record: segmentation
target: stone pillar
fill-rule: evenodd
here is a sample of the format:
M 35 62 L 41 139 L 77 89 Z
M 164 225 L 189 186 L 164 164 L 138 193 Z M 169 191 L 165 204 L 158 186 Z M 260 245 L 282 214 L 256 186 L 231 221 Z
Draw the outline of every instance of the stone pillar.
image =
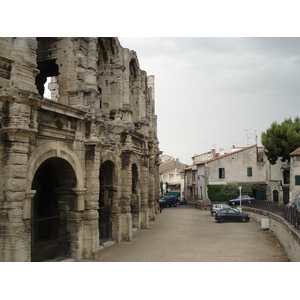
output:
M 121 162 L 122 168 L 118 169 L 121 174 L 122 185 L 121 188 L 121 199 L 118 206 L 119 211 L 120 215 L 120 224 L 121 236 L 122 240 L 128 241 L 132 239 L 132 218 L 131 205 L 132 185 L 131 162 L 131 158 L 133 151 L 131 150 L 124 150 L 122 153 Z M 117 208 L 115 205 L 114 207 L 116 210 Z
M 144 229 L 148 229 L 149 227 L 149 207 L 148 203 L 149 189 L 149 171 L 148 167 L 149 155 L 141 155 L 141 228 Z
M 99 147 L 95 143 L 86 141 L 85 144 L 86 147 L 85 152 L 85 161 L 86 185 L 87 189 L 85 197 L 85 210 L 83 216 L 84 231 L 83 242 L 83 255 L 88 258 L 95 256 L 98 250 L 99 246 L 99 215 L 98 211 L 99 207 L 99 198 L 100 184 L 99 180 L 100 162 L 100 156 Z
M 1 234 L 2 243 L 4 248 L 4 261 L 30 261 L 31 235 L 29 221 L 24 221 L 23 218 L 24 212 L 23 207 L 23 203 L 26 198 L 26 192 L 27 180 L 26 176 L 27 172 L 27 164 L 28 156 L 29 138 L 34 132 L 31 130 L 24 130 L 16 128 L 1 128 L 2 141 L 5 146 L 5 161 L 3 167 L 3 174 L 5 174 L 4 185 L 3 218 L 1 218 L 1 226 L 3 226 L 3 231 Z
M 0 238 L 3 249 L 3 261 L 30 261 L 31 238 L 30 225 L 28 220 L 24 221 L 24 214 L 23 205 L 26 198 L 27 178 L 26 179 L 29 145 L 29 139 L 38 131 L 34 128 L 29 128 L 35 125 L 35 122 L 31 122 L 33 111 L 30 106 L 30 97 L 34 98 L 29 92 L 21 90 L 17 88 L 1 90 L 0 99 L 3 103 L 2 107 L 3 115 L 2 126 L 0 130 L 2 156 L 1 172 L 3 177 L 2 182 L 3 194 L 1 226 L 3 231 Z
M 18 37 L 13 39 L 13 47 L 11 53 L 12 65 L 10 81 L 10 85 L 15 88 L 23 89 L 29 92 L 38 93 L 35 83 L 35 78 L 39 72 L 37 68 L 36 58 L 36 54 L 37 42 L 35 38 Z
M 155 191 L 155 187 L 154 185 L 155 183 L 154 175 L 155 169 L 155 165 L 154 167 L 155 162 L 153 157 L 152 154 L 149 160 L 149 201 L 148 200 L 149 206 L 149 218 L 152 222 L 153 221 L 155 220 L 156 210 Z

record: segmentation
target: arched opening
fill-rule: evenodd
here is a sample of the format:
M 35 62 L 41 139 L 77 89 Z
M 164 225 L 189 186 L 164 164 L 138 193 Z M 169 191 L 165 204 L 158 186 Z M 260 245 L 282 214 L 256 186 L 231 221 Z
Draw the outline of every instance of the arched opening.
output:
M 60 158 L 54 157 L 56 158 L 50 158 L 43 162 L 37 170 L 33 179 L 32 188 L 36 193 L 33 199 L 32 212 L 32 222 L 31 226 L 32 238 L 31 261 L 39 261 L 52 260 L 58 258 L 64 258 L 68 257 L 70 240 L 68 236 L 67 225 L 67 214 L 62 214 L 61 203 L 63 199 L 60 198 L 59 191 L 63 189 L 71 188 L 76 186 L 76 177 L 73 169 L 68 162 Z M 68 204 L 64 210 L 68 211 Z
M 277 190 L 273 190 L 273 201 L 275 202 L 279 202 L 279 194 Z
M 136 194 L 137 193 L 138 177 L 138 173 L 137 166 L 138 165 L 134 164 L 132 166 L 132 194 Z
M 41 38 L 37 38 L 37 67 L 40 72 L 36 77 L 35 83 L 39 94 L 45 98 L 47 98 L 58 101 L 59 86 L 58 83 L 59 67 L 57 63 L 57 38 L 48 37 L 44 38 L 40 37 Z
M 138 189 L 138 178 L 139 180 L 138 173 L 138 169 L 136 164 L 134 163 L 131 168 L 132 180 L 132 187 L 131 204 L 132 224 L 133 228 L 139 228 L 140 226 L 139 214 L 140 212 L 140 197 Z
M 132 121 L 136 124 L 139 120 L 139 114 L 140 110 L 139 101 L 138 79 L 138 68 L 136 60 L 132 59 L 130 62 L 130 72 L 129 81 L 130 95 L 129 93 L 132 113 Z
M 99 206 L 99 235 L 100 245 L 107 241 L 111 240 L 111 207 L 114 196 L 114 171 L 115 167 L 112 161 L 107 161 L 102 163 L 100 169 L 100 173 L 99 177 L 100 183 Z

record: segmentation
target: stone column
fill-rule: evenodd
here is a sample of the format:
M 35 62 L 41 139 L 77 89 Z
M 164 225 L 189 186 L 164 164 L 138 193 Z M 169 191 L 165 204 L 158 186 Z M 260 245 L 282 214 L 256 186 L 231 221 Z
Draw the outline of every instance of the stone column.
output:
M 98 211 L 99 207 L 99 198 L 100 184 L 99 180 L 100 162 L 100 155 L 99 146 L 93 142 L 86 141 L 85 144 L 86 148 L 85 151 L 86 185 L 87 189 L 85 197 L 85 210 L 83 214 L 83 224 L 84 228 L 83 245 L 83 255 L 88 258 L 96 255 L 99 248 L 99 227 L 98 225 L 99 215 Z
M 35 78 L 39 72 L 37 68 L 36 58 L 36 54 L 37 42 L 35 38 L 18 37 L 13 39 L 13 48 L 11 53 L 12 65 L 10 81 L 11 86 L 23 89 L 29 92 L 38 93 L 35 83 Z
M 132 220 L 131 205 L 132 185 L 131 162 L 131 158 L 133 151 L 131 150 L 123 150 L 121 158 L 121 162 L 122 168 L 119 169 L 119 173 L 121 174 L 122 185 L 121 190 L 121 199 L 118 206 L 120 214 L 121 222 L 121 236 L 122 240 L 128 241 L 132 239 Z M 118 207 L 113 207 L 116 209 Z
M 143 154 L 145 155 L 141 155 L 141 228 L 144 229 L 149 228 L 149 207 L 148 203 L 149 189 L 149 171 L 148 167 L 149 161 L 149 155 Z
M 3 255 L 2 259 L 5 261 L 30 261 L 31 241 L 30 220 L 24 220 L 24 210 L 23 205 L 26 198 L 27 178 L 26 179 L 29 145 L 29 139 L 38 131 L 31 127 L 35 126 L 36 122 L 31 122 L 33 111 L 29 103 L 33 102 L 34 95 L 29 92 L 17 88 L 9 89 L 3 89 L 0 93 L 0 99 L 3 103 L 2 107 L 3 115 L 2 126 L 0 130 L 2 156 L 1 172 L 3 177 L 2 181 L 3 189 L 3 198 L 1 224 L 2 230 L 0 239 L 3 246 Z
M 155 166 L 154 167 L 155 162 L 153 156 L 152 154 L 149 160 L 149 197 L 148 201 L 149 205 L 149 218 L 152 222 L 153 221 L 155 220 L 156 210 L 155 191 L 155 185 L 154 187 L 155 182 L 154 178 Z
M 3 226 L 3 232 L 1 233 L 1 237 L 4 249 L 4 261 L 17 261 L 21 262 L 26 261 L 30 261 L 31 239 L 30 220 L 23 220 L 24 211 L 23 208 L 23 203 L 26 198 L 26 192 L 27 180 L 26 176 L 27 172 L 27 164 L 28 156 L 29 138 L 34 132 L 31 130 L 25 130 L 14 128 L 3 128 L 1 131 L 2 137 L 5 147 L 5 161 L 3 166 L 4 182 L 3 218 L 1 220 L 1 226 Z

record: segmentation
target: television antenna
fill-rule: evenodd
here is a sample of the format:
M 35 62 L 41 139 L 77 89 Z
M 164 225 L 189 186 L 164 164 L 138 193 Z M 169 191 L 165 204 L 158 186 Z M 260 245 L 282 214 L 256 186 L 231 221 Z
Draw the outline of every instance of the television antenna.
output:
M 246 131 L 247 142 L 247 146 L 249 146 L 248 139 L 249 141 L 249 131 L 254 129 L 244 129 L 244 131 Z

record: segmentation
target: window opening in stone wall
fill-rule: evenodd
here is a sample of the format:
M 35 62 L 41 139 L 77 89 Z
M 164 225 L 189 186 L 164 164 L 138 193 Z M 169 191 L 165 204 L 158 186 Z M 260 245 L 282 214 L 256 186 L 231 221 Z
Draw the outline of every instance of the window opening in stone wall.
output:
M 99 208 L 98 212 L 99 216 L 99 224 L 98 222 L 99 230 L 99 239 L 101 244 L 110 240 L 111 236 L 111 225 L 112 227 L 111 218 L 111 207 L 114 196 L 114 181 L 113 177 L 114 171 L 114 165 L 111 161 L 107 161 L 102 163 L 100 169 L 99 179 L 100 183 L 99 204 Z
M 102 91 L 101 87 L 98 87 L 98 90 L 100 98 L 99 104 L 99 108 L 102 109 Z
M 225 178 L 225 169 L 223 168 L 219 168 L 219 177 L 220 179 Z
M 283 183 L 286 184 L 290 184 L 290 171 L 288 170 L 284 170 L 283 175 Z
M 52 76 L 54 77 L 47 77 L 46 84 L 45 82 L 44 89 L 44 96 L 42 97 L 47 98 L 56 101 L 58 101 L 59 95 L 59 87 L 58 83 L 57 76 Z
M 52 60 L 38 62 L 38 68 L 40 72 L 36 77 L 36 85 L 38 92 L 41 96 L 45 97 L 45 87 L 51 91 L 50 99 L 52 99 L 52 93 L 53 95 L 57 94 L 56 98 L 58 98 L 58 88 L 57 77 L 59 74 L 59 68 L 54 59 Z
M 137 165 L 135 164 L 133 164 L 132 167 L 132 193 L 135 194 L 137 193 L 138 176 L 138 174 Z
M 250 177 L 252 176 L 252 167 L 248 167 L 247 170 L 247 176 Z

